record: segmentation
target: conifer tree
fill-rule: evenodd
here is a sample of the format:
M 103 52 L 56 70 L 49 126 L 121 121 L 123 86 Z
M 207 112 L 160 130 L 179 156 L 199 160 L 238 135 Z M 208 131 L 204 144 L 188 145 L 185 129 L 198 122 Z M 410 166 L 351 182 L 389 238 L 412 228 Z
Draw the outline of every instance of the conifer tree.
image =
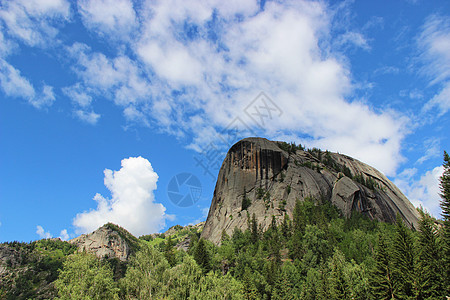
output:
M 251 223 L 251 239 L 253 243 L 256 243 L 259 239 L 258 224 L 257 222 L 255 213 L 253 213 Z
M 246 210 L 251 204 L 251 200 L 247 197 L 247 193 L 245 187 L 244 188 L 243 197 L 242 201 L 241 210 Z
M 444 269 L 443 280 L 444 278 L 444 287 L 446 287 L 446 296 L 450 296 L 450 230 L 450 158 L 448 153 L 444 150 L 444 164 L 443 162 L 444 171 L 440 179 L 440 183 L 441 193 L 440 195 L 442 199 L 440 205 L 442 212 L 443 225 L 441 230 L 442 250 L 443 263 Z
M 286 239 L 290 237 L 290 222 L 289 215 L 285 213 L 283 221 L 281 225 L 281 232 L 284 238 Z
M 206 248 L 205 241 L 201 238 L 198 242 L 193 254 L 194 258 L 197 263 L 202 269 L 204 274 L 208 273 L 211 269 L 210 260 L 209 254 Z
M 394 291 L 395 298 L 400 298 L 400 299 L 413 297 L 416 293 L 415 274 L 414 251 L 413 239 L 409 230 L 404 224 L 402 218 L 397 213 L 396 228 L 392 254 L 393 268 L 393 275 L 397 281 L 396 288 Z
M 371 276 L 369 278 L 370 285 L 372 290 L 372 293 L 375 299 L 385 300 L 394 298 L 395 283 L 393 275 L 391 261 L 389 253 L 389 249 L 386 242 L 385 238 L 381 235 L 379 235 L 374 257 L 375 261 L 375 264 L 371 272 Z
M 418 284 L 417 299 L 437 299 L 442 291 L 442 287 L 440 277 L 440 253 L 437 240 L 437 230 L 432 217 L 421 209 L 419 211 L 421 218 L 419 222 L 418 243 L 418 263 L 417 261 L 418 269 Z
M 250 268 L 247 266 L 245 269 L 242 280 L 243 285 L 243 289 L 244 299 L 248 299 L 251 300 L 260 298 L 258 296 L 257 289 L 252 279 L 252 274 Z
M 173 241 L 171 236 L 170 235 L 164 245 L 164 255 L 166 259 L 172 268 L 176 263 L 176 254 L 174 246 L 175 246 L 175 242 Z

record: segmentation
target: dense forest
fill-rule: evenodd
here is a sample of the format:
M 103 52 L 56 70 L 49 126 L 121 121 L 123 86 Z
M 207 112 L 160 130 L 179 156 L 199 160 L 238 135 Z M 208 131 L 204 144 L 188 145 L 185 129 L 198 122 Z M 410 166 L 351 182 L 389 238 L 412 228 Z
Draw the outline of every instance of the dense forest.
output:
M 274 216 L 269 230 L 262 231 L 254 216 L 250 216 L 246 231 L 236 229 L 230 237 L 223 231 L 220 247 L 201 239 L 198 230 L 184 228 L 180 226 L 173 227 L 171 235 L 143 236 L 133 242 L 133 254 L 129 262 L 121 262 L 116 259 L 99 259 L 92 254 L 76 252 L 75 248 L 66 242 L 45 240 L 29 243 L 8 243 L 3 246 L 21 253 L 20 257 L 25 261 L 9 261 L 7 268 L 18 269 L 14 276 L 1 281 L 0 299 L 17 299 L 44 298 L 54 295 L 61 299 L 446 299 L 450 292 L 450 157 L 444 153 L 444 173 L 441 179 L 441 196 L 442 220 L 436 220 L 423 210 L 419 210 L 421 217 L 419 228 L 409 229 L 398 215 L 395 225 L 370 220 L 357 212 L 345 220 L 331 203 L 312 198 L 297 202 L 291 219 L 287 216 L 278 224 Z M 174 246 L 188 235 L 191 242 L 187 251 L 179 250 Z

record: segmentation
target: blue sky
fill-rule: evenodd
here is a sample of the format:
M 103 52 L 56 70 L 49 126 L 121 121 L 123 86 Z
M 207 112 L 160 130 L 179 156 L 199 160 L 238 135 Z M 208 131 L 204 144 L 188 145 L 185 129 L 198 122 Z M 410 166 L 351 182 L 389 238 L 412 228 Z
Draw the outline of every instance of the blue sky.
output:
M 318 147 L 350 155 L 376 167 L 393 180 L 416 206 L 422 205 L 439 218 L 438 178 L 442 173 L 442 153 L 450 148 L 450 6 L 447 1 L 243 1 L 16 0 L 0 2 L 0 241 L 16 240 L 27 241 L 50 236 L 67 239 L 92 230 L 107 221 L 118 223 L 137 235 L 161 231 L 173 225 L 195 223 L 205 219 L 213 193 L 218 168 L 230 144 L 245 136 L 256 135 L 276 140 L 294 141 L 310 147 Z M 179 173 L 191 173 L 201 182 L 201 194 L 193 206 L 181 207 L 173 203 L 167 193 L 169 181 Z

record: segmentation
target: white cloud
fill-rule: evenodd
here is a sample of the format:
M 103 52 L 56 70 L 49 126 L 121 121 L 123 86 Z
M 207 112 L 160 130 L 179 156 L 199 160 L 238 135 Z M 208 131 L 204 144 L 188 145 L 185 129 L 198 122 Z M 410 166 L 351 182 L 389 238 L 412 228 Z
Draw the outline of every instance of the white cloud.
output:
M 89 124 L 94 125 L 97 123 L 101 116 L 93 111 L 75 110 L 74 113 L 75 116 L 80 120 Z
M 83 22 L 87 28 L 97 31 L 102 34 L 106 34 L 110 37 L 115 39 L 119 37 L 122 38 L 128 38 L 131 33 L 136 29 L 137 23 L 136 17 L 132 2 L 128 0 L 78 0 L 78 8 L 83 20 Z
M 440 146 L 440 139 L 434 138 L 430 138 L 424 141 L 424 155 L 420 157 L 416 162 L 420 164 L 430 159 L 435 158 L 440 156 L 441 149 Z
M 350 31 L 340 35 L 337 41 L 336 46 L 340 46 L 340 47 L 344 46 L 348 44 L 351 44 L 357 47 L 361 48 L 365 50 L 370 50 L 371 48 L 364 35 L 358 32 L 352 32 Z
M 67 241 L 69 239 L 69 235 L 67 231 L 67 229 L 62 229 L 64 230 L 61 230 L 59 238 L 64 241 Z
M 70 98 L 73 102 L 74 103 L 80 107 L 85 108 L 90 106 L 92 102 L 92 96 L 87 93 L 86 89 L 79 83 L 75 85 L 70 87 L 66 87 L 62 89 L 63 93 Z
M 435 107 L 439 107 L 439 115 L 443 115 L 450 110 L 450 17 L 433 15 L 428 18 L 423 27 L 423 31 L 419 37 L 418 42 L 419 47 L 422 52 L 421 57 L 424 63 L 423 72 L 430 77 L 431 81 L 430 84 L 439 86 L 439 91 L 432 99 L 428 101 L 424 107 L 425 113 Z
M 20 71 L 15 68 L 7 62 L 0 58 L 0 86 L 5 94 L 8 96 L 22 98 L 28 101 L 28 103 L 39 109 L 47 107 L 52 105 L 55 100 L 55 96 L 53 91 L 53 87 L 48 85 L 44 84 L 42 88 L 42 92 L 37 94 L 33 86 L 29 81 L 29 80 L 21 75 Z
M 47 107 L 52 105 L 55 100 L 56 99 L 53 91 L 53 87 L 44 84 L 43 88 L 42 93 L 37 97 L 29 99 L 29 103 L 31 104 L 38 109 L 41 108 Z
M 219 132 L 236 117 L 241 117 L 249 127 L 256 128 L 256 123 L 245 115 L 244 110 L 260 91 L 266 91 L 282 110 L 284 115 L 269 121 L 263 129 L 254 129 L 258 134 L 277 139 L 282 133 L 295 137 L 296 141 L 345 153 L 373 165 L 389 175 L 393 175 L 402 159 L 400 152 L 402 139 L 407 135 L 408 118 L 398 112 L 375 109 L 367 105 L 365 100 L 354 98 L 354 86 L 347 60 L 324 45 L 336 44 L 332 39 L 332 14 L 324 2 L 288 1 L 283 3 L 267 2 L 260 12 L 257 1 L 242 1 L 224 4 L 220 1 L 190 1 L 188 5 L 177 0 L 165 1 L 146 1 L 134 11 L 140 27 L 128 45 L 133 54 L 128 56 L 121 50 L 114 56 L 93 52 L 86 45 L 75 44 L 68 50 L 75 59 L 74 69 L 84 87 L 90 88 L 89 96 L 100 95 L 111 99 L 124 110 L 124 115 L 128 121 L 140 121 L 142 125 L 154 124 L 163 130 L 178 137 L 193 135 L 188 147 L 199 150 L 216 138 L 215 132 Z M 352 33 L 343 38 L 364 48 L 368 47 L 366 39 L 360 33 Z M 116 27 L 114 19 L 104 20 L 102 26 Z
M 15 68 L 11 65 L 2 59 L 0 59 L 0 84 L 2 89 L 7 96 L 17 97 L 21 97 L 26 99 L 30 101 L 35 98 L 35 91 L 32 85 L 25 77 L 21 76 L 20 71 Z
M 166 208 L 161 204 L 155 202 L 153 193 L 157 186 L 158 175 L 153 169 L 149 161 L 141 157 L 132 157 L 122 160 L 120 171 L 113 171 L 106 168 L 104 172 L 105 176 L 104 181 L 105 185 L 111 193 L 111 199 L 106 198 L 99 194 L 95 195 L 94 199 L 97 203 L 97 208 L 89 211 L 77 214 L 73 222 L 74 226 L 77 227 L 77 233 L 86 233 L 94 230 L 108 222 L 114 223 L 124 227 L 136 236 L 156 232 L 162 229 L 165 224 L 165 220 L 172 217 L 165 214 Z
M 51 236 L 50 232 L 46 232 L 42 226 L 38 225 L 37 225 L 36 229 L 37 228 L 36 232 L 42 240 L 43 239 L 47 239 L 52 238 L 52 234 Z
M 442 175 L 444 170 L 443 166 L 438 166 L 433 169 L 428 171 L 417 180 L 413 179 L 417 172 L 416 168 L 406 169 L 395 178 L 394 182 L 405 194 L 410 201 L 417 207 L 421 205 L 428 211 L 439 219 L 441 211 L 439 206 L 441 199 L 439 185 L 439 179 Z
M 5 1 L 4 5 L 0 8 L 0 18 L 5 24 L 9 34 L 30 46 L 36 46 L 45 47 L 49 44 L 52 44 L 58 32 L 57 25 L 62 20 L 68 20 L 70 15 L 70 5 L 68 1 L 62 0 L 18 0 L 14 1 Z

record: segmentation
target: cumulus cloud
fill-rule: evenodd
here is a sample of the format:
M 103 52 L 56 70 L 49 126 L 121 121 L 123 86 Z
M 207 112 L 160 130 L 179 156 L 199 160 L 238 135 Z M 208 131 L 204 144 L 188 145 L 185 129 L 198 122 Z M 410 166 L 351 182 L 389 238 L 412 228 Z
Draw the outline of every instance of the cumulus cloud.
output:
M 348 64 L 324 45 L 333 45 L 331 32 L 333 24 L 330 9 L 325 3 L 304 1 L 266 2 L 262 11 L 256 1 L 241 1 L 225 5 L 220 1 L 191 1 L 188 5 L 173 1 L 146 1 L 138 8 L 134 8 L 126 1 L 119 2 L 130 7 L 128 20 L 139 19 L 139 29 L 132 40 L 126 42 L 134 55 L 128 56 L 121 51 L 115 56 L 92 51 L 87 45 L 76 44 L 67 49 L 75 60 L 74 70 L 91 95 L 105 95 L 123 108 L 126 120 L 147 126 L 151 123 L 176 137 L 193 136 L 187 147 L 199 150 L 218 138 L 215 132 L 220 132 L 239 116 L 247 127 L 254 128 L 257 134 L 276 139 L 283 134 L 291 136 L 295 141 L 349 154 L 373 165 L 389 175 L 393 175 L 402 158 L 400 152 L 401 142 L 407 132 L 408 119 L 397 112 L 375 110 L 367 105 L 364 99 L 358 99 L 353 96 L 354 87 Z M 274 118 L 262 128 L 243 111 L 261 91 L 266 92 L 283 112 L 282 116 Z M 123 26 L 113 19 L 103 18 L 90 1 L 82 1 L 79 8 L 91 20 L 97 20 L 97 27 L 119 30 Z M 361 33 L 349 33 L 339 37 L 340 41 L 350 42 L 367 49 L 369 44 Z M 104 34 L 114 34 L 106 30 L 102 29 Z
M 64 241 L 67 241 L 69 239 L 69 235 L 67 231 L 67 229 L 63 229 L 60 233 L 60 234 L 59 238 Z
M 441 201 L 439 183 L 439 179 L 442 175 L 444 170 L 443 166 L 438 166 L 428 171 L 417 180 L 413 177 L 417 174 L 417 168 L 412 168 L 406 169 L 397 176 L 394 182 L 405 194 L 408 198 L 416 207 L 423 206 L 428 211 L 439 219 L 441 212 L 439 205 Z
M 121 170 L 115 171 L 107 169 L 104 172 L 104 184 L 111 193 L 111 198 L 107 198 L 97 193 L 93 199 L 97 202 L 97 208 L 77 214 L 72 224 L 77 228 L 77 233 L 86 233 L 94 230 L 108 222 L 114 223 L 124 227 L 136 236 L 156 232 L 162 229 L 165 225 L 165 220 L 173 217 L 166 214 L 166 208 L 161 204 L 155 202 L 154 191 L 157 187 L 158 175 L 153 169 L 149 161 L 141 157 L 130 157 L 121 161 Z
M 422 58 L 424 65 L 422 70 L 431 80 L 430 85 L 439 85 L 440 91 L 424 105 L 424 111 L 426 112 L 437 106 L 439 110 L 439 115 L 443 115 L 450 110 L 450 17 L 444 16 L 433 15 L 428 18 L 423 27 L 422 32 L 419 37 L 418 42 L 419 47 L 422 52 L 421 58 Z
M 46 232 L 42 226 L 38 225 L 35 227 L 37 228 L 36 232 L 39 236 L 41 239 L 45 239 L 52 238 L 52 235 L 48 231 Z
M 137 21 L 132 1 L 126 0 L 80 0 L 78 3 L 79 12 L 80 12 L 84 23 L 87 28 L 97 31 L 102 34 L 105 34 L 109 37 L 118 38 L 116 37 L 126 38 L 135 30 Z

